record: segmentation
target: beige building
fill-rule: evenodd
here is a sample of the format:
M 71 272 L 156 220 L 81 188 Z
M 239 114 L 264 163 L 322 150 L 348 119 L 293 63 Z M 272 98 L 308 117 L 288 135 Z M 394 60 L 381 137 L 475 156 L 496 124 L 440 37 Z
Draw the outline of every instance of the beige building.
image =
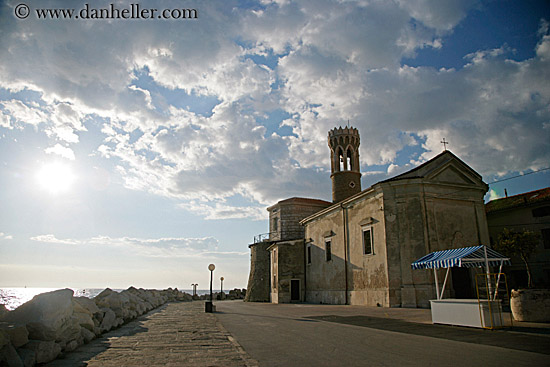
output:
M 538 287 L 550 287 L 550 188 L 543 189 L 499 199 L 493 200 L 486 204 L 486 212 L 491 244 L 498 240 L 498 235 L 506 228 L 517 231 L 527 230 L 540 234 L 540 242 L 537 248 L 528 261 L 530 267 L 534 285 Z M 523 261 L 518 258 L 512 258 L 512 265 L 505 267 L 510 288 L 527 287 L 527 275 Z
M 488 188 L 477 173 L 448 150 L 427 162 L 407 172 L 361 190 L 359 163 L 359 133 L 355 128 L 338 128 L 329 132 L 333 193 L 333 203 L 309 199 L 290 199 L 295 205 L 293 212 L 300 212 L 291 218 L 293 229 L 298 224 L 303 226 L 301 237 L 276 234 L 285 218 L 282 208 L 287 204 L 283 200 L 270 208 L 270 236 L 264 240 L 258 239 L 251 246 L 252 263 L 249 284 L 250 301 L 258 300 L 276 302 L 304 301 L 314 303 L 368 305 L 390 307 L 428 307 L 429 301 L 435 297 L 433 272 L 411 270 L 412 262 L 433 251 L 470 246 L 479 244 L 488 245 L 489 239 L 483 198 Z M 466 298 L 472 296 L 472 277 L 469 270 L 453 269 L 446 294 Z M 264 279 L 263 286 L 255 288 L 258 278 Z M 308 210 L 297 210 L 303 203 Z M 269 286 L 269 291 L 256 292 Z M 277 210 L 281 216 L 276 220 Z M 260 292 L 263 297 L 255 297 Z

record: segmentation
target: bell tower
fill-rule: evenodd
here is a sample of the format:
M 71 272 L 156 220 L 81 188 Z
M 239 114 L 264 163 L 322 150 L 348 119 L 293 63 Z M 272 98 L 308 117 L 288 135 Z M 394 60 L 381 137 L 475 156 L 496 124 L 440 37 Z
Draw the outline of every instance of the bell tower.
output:
M 359 150 L 360 140 L 358 130 L 352 127 L 339 127 L 329 131 L 328 136 L 328 144 L 331 150 L 331 167 L 332 193 L 333 203 L 339 202 L 361 191 L 361 177 L 359 159 Z

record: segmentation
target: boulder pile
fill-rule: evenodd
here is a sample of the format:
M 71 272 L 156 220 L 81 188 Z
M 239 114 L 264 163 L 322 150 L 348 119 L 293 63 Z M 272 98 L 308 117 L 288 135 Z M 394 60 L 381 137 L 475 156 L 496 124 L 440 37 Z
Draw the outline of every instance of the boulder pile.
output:
M 232 290 L 230 290 L 228 294 L 224 292 L 213 292 L 212 296 L 214 300 L 231 300 L 244 299 L 246 295 L 246 289 L 240 289 L 236 288 Z M 197 299 L 203 300 L 207 300 L 211 299 L 209 294 L 204 294 L 200 296 L 194 296 L 196 297 L 193 299 L 199 300 Z
M 0 366 L 30 366 L 51 361 L 63 353 L 72 351 L 102 334 L 152 310 L 168 302 L 181 301 L 191 301 L 192 297 L 188 294 L 171 288 L 162 291 L 131 288 L 118 293 L 108 288 L 92 299 L 85 297 L 74 297 L 74 292 L 70 289 L 62 289 L 38 295 L 31 300 L 11 312 L 0 306 Z

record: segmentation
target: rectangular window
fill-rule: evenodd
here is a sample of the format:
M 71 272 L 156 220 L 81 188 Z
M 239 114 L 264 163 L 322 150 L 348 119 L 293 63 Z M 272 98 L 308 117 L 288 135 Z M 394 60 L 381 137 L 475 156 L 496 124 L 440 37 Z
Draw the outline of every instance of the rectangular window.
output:
M 541 217 L 550 216 L 550 206 L 545 206 L 537 208 L 536 208 L 532 210 L 532 214 L 534 218 Z
M 306 252 L 307 263 L 308 265 L 311 264 L 312 259 L 311 258 L 311 244 L 308 244 L 307 247 L 307 254 Z
M 543 245 L 544 245 L 544 249 L 550 249 L 550 228 L 546 228 L 541 230 Z
M 363 228 L 362 230 L 362 234 L 363 246 L 364 254 L 368 255 L 372 255 L 374 253 L 373 248 L 373 232 L 371 227 L 367 228 Z
M 331 259 L 331 239 L 327 239 L 326 238 L 325 243 L 326 261 L 330 261 Z

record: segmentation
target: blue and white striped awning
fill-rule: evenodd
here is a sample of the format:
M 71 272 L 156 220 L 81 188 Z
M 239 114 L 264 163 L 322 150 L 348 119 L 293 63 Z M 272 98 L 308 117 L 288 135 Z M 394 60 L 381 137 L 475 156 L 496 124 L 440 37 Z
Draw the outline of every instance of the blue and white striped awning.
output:
M 411 264 L 413 269 L 433 269 L 455 267 L 473 267 L 484 266 L 486 263 L 484 247 L 486 247 L 482 245 L 470 247 L 437 251 L 424 256 Z M 487 259 L 489 266 L 510 265 L 510 259 L 499 253 L 487 247 Z

